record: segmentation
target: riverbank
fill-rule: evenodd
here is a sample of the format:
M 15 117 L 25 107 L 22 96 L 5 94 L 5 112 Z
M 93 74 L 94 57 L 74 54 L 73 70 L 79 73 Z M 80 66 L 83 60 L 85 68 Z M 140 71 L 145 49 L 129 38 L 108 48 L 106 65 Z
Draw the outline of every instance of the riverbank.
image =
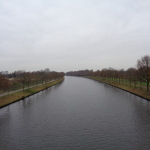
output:
M 149 101 L 150 101 L 150 92 L 148 92 L 144 89 L 143 89 L 132 87 L 122 84 L 112 82 L 102 81 L 100 78 L 96 77 L 90 77 L 92 76 L 88 77 L 90 76 L 86 77 L 87 78 L 98 81 L 104 83 L 105 83 L 118 88 L 133 94 L 140 97 L 145 99 Z
M 35 87 L 27 89 L 23 91 L 21 91 L 14 93 L 4 96 L 0 97 L 0 108 L 1 108 L 15 102 L 23 99 L 39 92 L 55 85 L 63 81 L 64 79 L 65 78 L 62 78 L 55 80 L 49 83 L 45 84 Z

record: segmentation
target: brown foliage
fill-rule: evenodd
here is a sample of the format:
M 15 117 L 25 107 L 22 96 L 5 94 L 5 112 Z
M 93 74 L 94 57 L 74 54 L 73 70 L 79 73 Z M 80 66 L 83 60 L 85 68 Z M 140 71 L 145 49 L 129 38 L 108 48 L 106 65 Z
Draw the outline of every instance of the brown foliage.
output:
M 1 74 L 0 77 L 0 90 L 4 91 L 5 90 L 9 89 L 9 84 L 10 86 L 9 81 L 9 80 L 3 76 Z

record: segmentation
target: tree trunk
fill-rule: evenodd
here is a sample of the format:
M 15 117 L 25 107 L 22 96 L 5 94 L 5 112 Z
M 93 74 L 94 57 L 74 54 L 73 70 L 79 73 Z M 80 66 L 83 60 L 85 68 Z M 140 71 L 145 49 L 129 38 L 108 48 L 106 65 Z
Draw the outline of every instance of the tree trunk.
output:
M 140 80 L 140 87 L 142 90 L 142 82 Z
M 136 80 L 134 83 L 134 88 L 136 88 Z
M 149 93 L 149 82 L 147 82 L 147 90 Z

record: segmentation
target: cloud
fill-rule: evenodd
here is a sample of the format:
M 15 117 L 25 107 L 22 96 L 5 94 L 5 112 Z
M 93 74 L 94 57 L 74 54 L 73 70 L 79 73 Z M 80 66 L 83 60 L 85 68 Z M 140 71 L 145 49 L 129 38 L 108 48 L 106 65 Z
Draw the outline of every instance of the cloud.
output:
M 0 66 L 1 70 L 5 70 L 12 71 L 20 69 L 31 70 L 36 70 L 49 67 L 57 71 L 66 71 L 91 67 L 90 69 L 100 69 L 108 67 L 119 68 L 127 68 L 135 65 L 137 59 L 146 54 L 149 54 L 150 27 L 150 1 L 134 0 L 113 0 L 115 1 L 107 0 L 84 0 L 80 1 L 68 0 L 48 0 L 33 0 L 29 1 L 19 0 L 11 1 L 13 0 L 1 0 L 0 5 L 0 54 Z

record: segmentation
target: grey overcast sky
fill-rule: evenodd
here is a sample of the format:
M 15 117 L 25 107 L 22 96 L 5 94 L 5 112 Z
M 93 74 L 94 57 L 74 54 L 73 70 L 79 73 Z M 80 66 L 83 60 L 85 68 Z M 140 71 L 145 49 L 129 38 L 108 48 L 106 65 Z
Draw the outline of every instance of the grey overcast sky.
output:
M 34 71 L 48 68 L 51 70 L 68 72 L 66 71 L 71 71 L 87 69 L 99 70 L 110 67 L 117 69 L 127 69 L 130 67 L 135 67 L 137 60 L 143 56 L 150 53 L 150 0 L 0 0 L 0 71 L 7 71 L 11 72 L 19 70 Z

